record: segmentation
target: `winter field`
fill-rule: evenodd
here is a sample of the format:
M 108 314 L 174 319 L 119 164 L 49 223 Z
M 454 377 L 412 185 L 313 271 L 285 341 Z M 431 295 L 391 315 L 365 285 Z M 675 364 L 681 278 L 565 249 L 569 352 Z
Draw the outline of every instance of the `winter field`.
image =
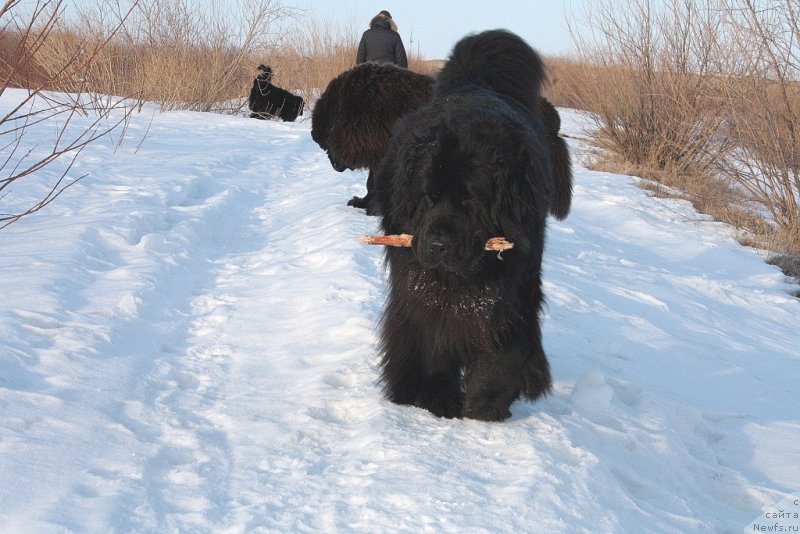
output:
M 386 402 L 377 383 L 376 327 L 383 301 L 384 277 L 380 248 L 359 245 L 357 235 L 377 232 L 377 220 L 344 205 L 351 196 L 364 193 L 365 172 L 336 173 L 310 136 L 310 116 L 293 124 L 193 112 L 145 112 L 134 116 L 120 149 L 112 137 L 86 147 L 69 176 L 89 174 L 46 209 L 0 231 L 0 533 L 215 532 L 441 532 L 464 533 L 577 532 L 800 532 L 800 300 L 790 295 L 798 289 L 755 251 L 737 244 L 729 228 L 697 214 L 686 202 L 651 198 L 631 177 L 586 170 L 579 113 L 561 110 L 576 166 L 573 213 L 563 222 L 550 221 L 545 261 L 544 341 L 555 383 L 553 394 L 538 403 L 517 402 L 505 423 L 438 419 L 424 411 Z M 42 197 L 67 161 L 51 165 L 0 198 L 0 212 Z M 50 149 L 57 126 L 45 122 L 26 132 L 24 143 L 36 153 Z M 8 89 L 0 101 L 1 116 L 22 93 Z

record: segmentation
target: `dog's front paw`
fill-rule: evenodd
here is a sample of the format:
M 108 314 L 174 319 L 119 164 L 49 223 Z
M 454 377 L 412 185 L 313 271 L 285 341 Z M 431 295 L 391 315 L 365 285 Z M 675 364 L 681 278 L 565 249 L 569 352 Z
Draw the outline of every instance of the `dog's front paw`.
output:
M 463 412 L 463 417 L 473 419 L 490 422 L 498 422 L 507 419 L 511 414 L 509 409 L 506 407 L 487 405 L 485 406 L 468 406 Z
M 347 205 L 355 208 L 362 209 L 367 208 L 367 203 L 364 197 L 353 196 L 347 203 Z
M 502 421 L 508 418 L 511 414 L 509 408 L 515 397 L 508 395 L 506 391 L 501 394 L 489 394 L 485 391 L 480 395 L 469 395 L 468 393 L 463 412 L 463 417 L 485 421 Z
M 439 392 L 437 393 L 430 393 L 422 398 L 418 398 L 414 404 L 418 407 L 426 409 L 437 417 L 449 418 L 450 419 L 462 417 L 462 410 L 463 402 L 460 392 Z

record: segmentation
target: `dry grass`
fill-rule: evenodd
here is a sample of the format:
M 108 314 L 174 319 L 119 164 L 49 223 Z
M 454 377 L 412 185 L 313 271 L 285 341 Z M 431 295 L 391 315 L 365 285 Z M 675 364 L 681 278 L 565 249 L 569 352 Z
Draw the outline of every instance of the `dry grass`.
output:
M 547 69 L 548 81 L 544 88 L 544 96 L 556 106 L 565 108 L 590 110 L 590 100 L 584 93 L 583 88 L 589 85 L 588 80 L 598 75 L 592 73 L 588 66 L 575 57 L 563 56 L 551 56 L 544 58 Z
M 575 91 L 596 119 L 599 145 L 620 155 L 626 160 L 636 164 L 673 172 L 696 172 L 711 168 L 718 154 L 715 137 L 723 120 L 717 101 L 709 97 L 714 91 L 715 78 L 709 75 L 712 67 L 704 43 L 711 38 L 713 21 L 699 20 L 700 30 L 687 26 L 686 22 L 698 17 L 696 2 L 673 1 L 659 13 L 649 0 L 640 0 L 627 4 L 622 9 L 617 2 L 605 1 L 593 3 L 593 20 L 600 37 L 578 44 L 579 69 L 576 75 L 581 85 Z
M 275 83 L 313 102 L 332 78 L 354 65 L 359 32 L 353 23 L 340 27 L 329 21 L 318 21 L 296 10 L 283 8 L 278 0 L 238 0 L 223 3 L 198 0 L 87 0 L 76 7 L 63 0 L 37 0 L 33 3 L 17 0 L 0 0 L 0 95 L 8 87 L 29 88 L 29 96 L 10 115 L 0 118 L 0 136 L 15 136 L 5 145 L 12 155 L 0 164 L 0 194 L 11 195 L 17 182 L 65 154 L 77 154 L 83 146 L 108 133 L 113 128 L 126 125 L 130 113 L 145 101 L 159 103 L 162 110 L 181 109 L 235 113 L 241 112 L 260 63 L 270 64 L 275 72 Z M 57 114 L 65 114 L 64 129 L 75 114 L 97 113 L 99 120 L 87 134 L 74 141 L 59 136 L 51 154 L 39 162 L 18 158 L 27 125 Z M 64 174 L 45 198 L 19 213 L 0 214 L 0 228 L 42 208 L 73 182 Z M 57 91 L 49 101 L 53 106 L 43 112 L 27 114 L 18 112 L 27 104 L 48 91 Z M 431 73 L 437 68 L 418 55 L 410 54 L 411 69 Z M 111 122 L 111 129 L 100 128 L 103 117 L 120 108 L 126 109 L 121 122 Z
M 547 58 L 549 81 L 544 93 L 555 105 L 591 111 L 596 119 L 595 143 L 607 156 L 597 164 L 618 172 L 630 172 L 665 184 L 662 194 L 679 190 L 702 211 L 739 227 L 751 242 L 789 256 L 800 255 L 800 85 L 796 81 L 800 72 L 800 18 L 796 4 L 774 0 L 734 0 L 635 0 L 622 4 L 609 0 L 591 2 L 588 15 L 595 33 L 577 40 L 574 55 Z M 228 4 L 190 0 L 93 0 L 72 17 L 59 16 L 63 2 L 40 0 L 36 5 L 53 7 L 41 11 L 41 40 L 23 40 L 24 29 L 0 24 L 0 71 L 7 85 L 118 95 L 160 103 L 161 107 L 240 113 L 260 62 L 274 67 L 276 85 L 304 96 L 310 107 L 332 78 L 354 65 L 360 28 L 354 21 L 342 26 L 282 7 L 277 0 L 239 0 Z M 442 65 L 411 53 L 411 69 L 433 75 Z M 20 9 L 18 0 L 6 0 L 5 5 Z
M 319 20 L 309 15 L 282 8 L 276 0 L 239 1 L 236 8 L 222 9 L 219 3 L 208 3 L 197 0 L 137 0 L 131 7 L 122 0 L 97 0 L 86 4 L 73 18 L 57 17 L 47 40 L 14 72 L 13 85 L 27 87 L 37 78 L 46 79 L 70 58 L 91 44 L 105 42 L 86 70 L 48 82 L 48 89 L 70 92 L 85 90 L 114 95 L 135 95 L 143 100 L 160 103 L 162 110 L 179 109 L 226 112 L 239 112 L 260 64 L 269 64 L 275 72 L 275 83 L 313 102 L 331 79 L 354 65 L 360 31 L 353 22 L 341 26 L 329 20 Z M 133 8 L 122 32 L 116 32 L 110 37 L 108 13 Z M 433 74 L 439 65 L 427 61 L 418 54 L 409 56 L 410 69 Z M 18 39 L 12 31 L 0 35 L 0 51 L 12 49 Z M 240 35 L 236 42 L 230 42 L 230 35 Z
M 575 58 L 556 58 L 551 63 L 551 82 L 548 93 L 556 104 L 592 111 L 597 126 L 593 141 L 605 156 L 597 164 L 608 170 L 637 174 L 667 185 L 659 194 L 673 194 L 677 189 L 701 211 L 741 229 L 742 240 L 784 258 L 800 258 L 800 85 L 795 81 L 800 71 L 800 35 L 798 6 L 790 2 L 742 0 L 669 0 L 660 4 L 649 0 L 633 0 L 623 5 L 607 0 L 591 3 L 589 16 L 596 34 L 578 40 Z M 794 261 L 782 261 L 787 268 L 798 264 Z M 800 276 L 798 270 L 787 270 L 788 275 Z
M 268 52 L 258 60 L 263 63 L 269 63 L 276 72 L 275 79 L 277 85 L 299 91 L 308 102 L 313 102 L 332 79 L 344 71 L 354 67 L 361 32 L 353 20 L 345 26 L 338 26 L 330 20 L 320 20 L 312 18 L 303 21 L 303 31 L 290 33 L 270 48 Z M 409 54 L 409 68 L 417 72 L 433 75 L 441 66 L 441 62 L 427 62 L 419 53 Z
M 68 92 L 85 91 L 116 95 L 134 95 L 138 98 L 159 103 L 162 109 L 190 109 L 202 111 L 235 111 L 249 88 L 256 65 L 252 64 L 257 52 L 269 49 L 278 31 L 274 29 L 279 21 L 294 16 L 295 12 L 281 8 L 276 0 L 245 0 L 223 3 L 192 0 L 95 0 L 81 4 L 79 12 L 66 16 L 62 7 L 44 42 L 33 51 L 27 52 L 26 71 L 43 74 L 49 89 Z M 70 57 L 80 57 L 88 49 L 97 49 L 84 70 L 53 80 L 52 73 L 59 72 Z M 10 83 L 26 87 L 31 77 L 18 68 L 18 74 Z M 126 13 L 122 28 L 115 27 L 121 20 L 115 14 Z
M 27 90 L 11 109 L 0 115 L 0 145 L 3 149 L 3 156 L 0 160 L 0 198 L 12 201 L 5 205 L 14 207 L 0 213 L 0 229 L 40 210 L 52 202 L 65 190 L 83 177 L 72 175 L 72 167 L 78 155 L 88 145 L 109 135 L 117 129 L 125 130 L 133 109 L 129 99 L 100 96 L 85 92 L 86 84 L 80 81 L 88 76 L 95 61 L 104 53 L 110 37 L 120 31 L 128 12 L 121 13 L 117 22 L 109 27 L 109 38 L 77 40 L 75 46 L 59 52 L 60 62 L 48 70 L 35 60 L 38 55 L 50 49 L 52 43 L 63 38 L 59 25 L 63 0 L 39 0 L 23 13 L 20 0 L 7 0 L 0 5 L 0 95 L 16 84 L 24 83 Z M 66 160 L 65 169 L 48 183 L 47 190 L 39 200 L 15 202 L 17 186 L 57 160 Z M 57 126 L 53 143 L 44 152 L 35 150 L 26 142 L 29 129 L 44 121 L 50 121 Z M 70 128 L 77 116 L 92 118 L 80 128 Z M 49 94 L 46 89 L 68 87 L 69 93 Z
M 330 20 L 321 20 L 311 17 L 302 20 L 301 26 L 302 30 L 295 31 L 281 37 L 278 41 L 251 57 L 251 62 L 254 68 L 258 63 L 270 64 L 275 72 L 275 84 L 292 91 L 298 91 L 307 102 L 313 102 L 331 79 L 354 64 L 358 42 L 354 22 L 341 27 Z M 247 87 L 253 81 L 251 76 Z

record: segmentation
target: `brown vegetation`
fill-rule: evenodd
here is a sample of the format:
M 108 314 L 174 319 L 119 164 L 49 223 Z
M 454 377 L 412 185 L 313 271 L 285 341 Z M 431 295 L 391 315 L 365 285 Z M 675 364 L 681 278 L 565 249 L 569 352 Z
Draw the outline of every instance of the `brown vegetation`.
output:
M 589 4 L 587 16 L 594 34 L 576 37 L 575 54 L 548 59 L 550 80 L 545 95 L 558 106 L 589 110 L 597 122 L 593 140 L 605 156 L 599 164 L 666 184 L 658 193 L 678 190 L 701 210 L 742 229 L 742 240 L 790 259 L 800 255 L 800 86 L 800 14 L 795 3 L 778 0 L 684 0 L 616 2 L 601 0 Z M 276 0 L 239 1 L 225 4 L 186 0 L 95 0 L 70 13 L 62 0 L 39 0 L 25 13 L 19 0 L 0 0 L 0 91 L 12 86 L 30 88 L 31 99 L 58 90 L 62 100 L 50 107 L 49 113 L 83 113 L 150 101 L 163 108 L 240 113 L 259 63 L 273 66 L 275 84 L 302 95 L 311 106 L 332 77 L 353 66 L 360 29 L 354 22 L 344 27 L 283 6 Z M 33 164 L 12 168 L 4 163 L 0 192 L 39 167 Z M 0 118 L 0 137 L 44 116 L 39 112 L 23 121 Z M 409 57 L 412 70 L 433 75 L 439 66 L 415 53 Z M 82 146 L 63 142 L 53 150 L 52 159 Z M 91 98 L 94 94 L 117 95 L 116 99 Z
M 354 64 L 359 32 L 353 24 L 340 28 L 330 21 L 320 21 L 303 12 L 282 7 L 278 0 L 238 0 L 234 2 L 206 2 L 199 0 L 95 0 L 81 3 L 78 9 L 63 0 L 37 0 L 33 4 L 16 0 L 0 0 L 0 94 L 10 87 L 28 88 L 28 97 L 0 121 L 0 141 L 10 139 L 0 146 L 11 147 L 10 154 L 0 165 L 0 194 L 9 195 L 13 184 L 65 154 L 74 159 L 81 148 L 126 123 L 130 113 L 145 101 L 157 103 L 162 110 L 181 109 L 235 113 L 241 112 L 259 63 L 272 65 L 275 84 L 301 95 L 312 104 L 331 79 Z M 59 113 L 71 117 L 93 113 L 97 120 L 74 140 L 60 134 L 51 154 L 40 160 L 30 161 L 23 142 L 26 127 Z M 76 180 L 65 171 L 46 198 L 20 213 L 0 214 L 0 228 L 44 207 Z M 409 57 L 411 68 L 428 74 L 436 68 L 417 54 Z M 44 110 L 25 111 L 36 99 L 49 101 Z M 115 122 L 107 120 L 112 111 L 124 112 Z
M 742 241 L 773 252 L 776 257 L 800 257 L 800 131 L 800 34 L 798 6 L 790 2 L 742 0 L 634 0 L 625 4 L 606 0 L 591 3 L 587 16 L 595 33 L 578 37 L 575 56 L 551 61 L 550 98 L 558 104 L 589 110 L 597 123 L 593 141 L 605 156 L 598 163 L 610 170 L 631 171 L 679 190 L 702 211 L 742 229 Z
M 36 60 L 37 56 L 50 49 L 53 42 L 63 37 L 58 27 L 64 5 L 61 0 L 38 1 L 29 12 L 22 14 L 19 0 L 7 0 L 0 5 L 0 95 L 15 85 L 25 84 L 28 93 L 9 111 L 0 115 L 0 147 L 4 150 L 0 162 L 0 199 L 13 194 L 14 186 L 46 166 L 62 158 L 68 161 L 66 169 L 48 185 L 48 190 L 41 198 L 9 212 L 0 212 L 0 229 L 46 207 L 67 188 L 82 178 L 69 174 L 75 159 L 86 146 L 118 129 L 124 129 L 132 110 L 129 101 L 124 98 L 111 98 L 87 91 L 87 86 L 80 82 L 87 77 L 112 37 L 118 33 L 130 11 L 120 12 L 104 36 L 88 39 L 77 39 L 73 47 L 59 52 L 61 60 L 47 69 Z M 53 144 L 44 153 L 25 143 L 25 132 L 36 124 L 57 117 L 59 126 Z M 71 127 L 77 117 L 89 117 L 80 129 Z M 70 92 L 50 93 L 48 89 L 62 89 Z
M 145 101 L 158 103 L 162 110 L 177 109 L 236 112 L 242 105 L 260 63 L 273 67 L 275 84 L 299 93 L 311 103 L 332 78 L 354 65 L 359 33 L 354 24 L 339 26 L 331 20 L 318 20 L 309 14 L 282 7 L 277 0 L 241 0 L 231 3 L 209 3 L 196 0 L 97 0 L 66 16 L 62 2 L 39 0 L 43 10 L 53 15 L 46 39 L 34 50 L 14 50 L 23 32 L 10 26 L 0 37 L 0 52 L 3 58 L 17 57 L 19 65 L 11 73 L 0 71 L 11 86 L 26 87 L 45 82 L 47 89 L 70 92 L 80 89 L 112 95 L 135 95 Z M 74 55 L 84 53 L 88 45 L 98 47 L 84 71 L 52 81 L 50 75 Z M 431 74 L 437 67 L 417 54 L 409 55 L 410 69 Z M 124 27 L 117 29 L 107 13 L 126 13 Z M 19 11 L 17 2 L 10 2 Z

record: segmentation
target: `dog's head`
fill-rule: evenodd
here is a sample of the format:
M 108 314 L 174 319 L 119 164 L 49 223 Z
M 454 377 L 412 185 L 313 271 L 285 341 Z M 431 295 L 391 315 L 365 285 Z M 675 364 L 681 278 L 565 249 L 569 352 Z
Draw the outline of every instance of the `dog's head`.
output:
M 257 79 L 262 82 L 266 82 L 268 83 L 272 81 L 273 75 L 273 71 L 271 67 L 267 65 L 261 64 L 258 67 L 259 74 L 257 75 Z
M 425 268 L 435 268 L 463 275 L 478 275 L 497 265 L 498 257 L 483 250 L 488 237 L 503 237 L 515 243 L 515 248 L 503 254 L 505 258 L 527 253 L 535 234 L 542 231 L 551 196 L 550 172 L 543 132 L 536 125 L 519 119 L 499 106 L 480 109 L 467 105 L 429 109 L 406 122 L 407 127 L 393 147 L 396 152 L 387 164 L 393 168 L 389 215 L 384 218 L 385 231 L 413 233 L 413 255 Z
M 348 123 L 344 121 L 339 117 L 334 116 L 338 111 L 328 94 L 324 94 L 321 98 L 317 100 L 312 113 L 312 123 L 311 136 L 321 149 L 325 151 L 333 168 L 338 172 L 342 172 L 346 170 L 356 170 L 356 166 L 352 164 L 352 156 L 355 151 L 354 147 L 359 147 L 365 144 L 358 139 L 351 139 L 355 135 L 364 133 L 360 131 L 353 131 Z

